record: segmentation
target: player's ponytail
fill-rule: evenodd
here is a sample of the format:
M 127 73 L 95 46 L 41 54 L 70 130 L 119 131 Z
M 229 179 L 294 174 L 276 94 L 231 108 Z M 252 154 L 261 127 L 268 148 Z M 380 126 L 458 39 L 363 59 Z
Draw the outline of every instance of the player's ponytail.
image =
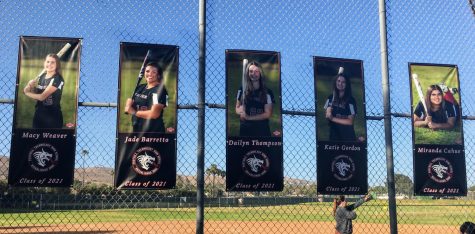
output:
M 337 207 L 338 207 L 338 203 L 337 205 L 338 202 L 336 196 L 333 200 L 332 212 L 332 216 L 335 216 Z
M 344 201 L 345 201 L 345 196 L 341 195 L 342 196 L 335 197 L 333 201 L 332 214 L 334 216 L 336 215 L 336 211 L 339 205 Z

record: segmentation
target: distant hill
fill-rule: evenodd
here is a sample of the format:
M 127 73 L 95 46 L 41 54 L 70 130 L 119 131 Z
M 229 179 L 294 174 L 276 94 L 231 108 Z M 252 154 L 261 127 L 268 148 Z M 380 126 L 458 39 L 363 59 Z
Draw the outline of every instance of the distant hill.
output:
M 113 174 L 114 170 L 112 168 L 104 167 L 89 167 L 85 168 L 75 168 L 74 173 L 74 179 L 80 181 L 96 183 L 101 184 L 107 184 L 112 185 L 113 183 Z

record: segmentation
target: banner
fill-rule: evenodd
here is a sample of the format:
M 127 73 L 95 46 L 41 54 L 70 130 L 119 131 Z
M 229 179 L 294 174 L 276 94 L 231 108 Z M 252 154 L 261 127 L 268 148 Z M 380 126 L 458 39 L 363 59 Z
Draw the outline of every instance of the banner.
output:
M 226 131 L 226 191 L 283 191 L 283 154 L 281 97 L 280 66 L 280 53 L 276 52 L 233 50 L 226 50 L 226 99 L 227 107 L 226 122 L 227 126 Z
M 314 57 L 315 97 L 317 101 L 316 111 L 317 149 L 317 192 L 321 194 L 364 194 L 368 192 L 367 173 L 367 145 L 365 101 L 363 70 L 363 62 L 359 60 L 342 59 L 336 58 Z
M 73 38 L 53 38 L 20 36 L 14 114 L 8 184 L 12 186 L 33 187 L 67 187 L 72 185 L 74 171 L 78 93 L 81 39 Z
M 457 65 L 452 65 L 409 63 L 411 91 L 413 143 L 414 171 L 414 195 L 447 196 L 467 196 L 465 157 L 461 116 L 461 99 Z
M 166 189 L 175 187 L 176 181 L 176 146 L 177 106 L 178 56 L 178 46 L 130 43 L 123 42 L 120 46 L 120 55 L 118 109 L 117 118 L 118 118 L 117 133 L 115 179 L 115 187 L 122 189 Z

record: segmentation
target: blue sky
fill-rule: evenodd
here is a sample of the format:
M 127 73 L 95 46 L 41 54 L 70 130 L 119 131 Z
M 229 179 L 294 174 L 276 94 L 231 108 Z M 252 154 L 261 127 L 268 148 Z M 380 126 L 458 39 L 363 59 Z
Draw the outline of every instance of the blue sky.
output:
M 315 111 L 312 55 L 363 60 L 366 95 L 366 113 L 371 116 L 381 116 L 383 111 L 382 99 L 378 6 L 377 1 L 351 0 L 249 1 L 208 0 L 207 27 L 207 74 L 206 99 L 208 103 L 225 104 L 224 49 L 243 49 L 280 51 L 282 59 L 282 96 L 284 110 Z M 179 87 L 178 102 L 182 105 L 197 103 L 198 57 L 198 1 L 181 0 L 169 1 L 93 1 L 0 1 L 0 32 L 4 35 L 0 44 L 0 99 L 13 99 L 17 65 L 19 35 L 67 37 L 83 38 L 81 65 L 80 102 L 116 102 L 120 41 L 176 45 L 180 46 Z M 450 0 L 440 4 L 420 0 L 416 1 L 388 1 L 388 33 L 392 107 L 392 112 L 410 113 L 408 62 L 455 64 L 459 66 L 462 95 L 463 115 L 473 115 L 474 110 L 472 90 L 475 83 L 471 80 L 475 73 L 475 20 L 466 1 Z M 114 167 L 116 108 L 79 107 L 77 150 L 88 149 L 90 153 L 85 162 L 77 153 L 75 165 Z M 283 119 L 284 129 L 284 173 L 286 177 L 316 180 L 315 118 L 285 115 Z M 197 112 L 192 110 L 180 110 L 178 118 L 178 174 L 196 175 L 196 146 Z M 225 168 L 225 111 L 218 109 L 207 109 L 206 126 L 206 165 L 213 163 Z M 383 184 L 386 175 L 383 121 L 368 121 L 369 185 Z M 409 119 L 393 118 L 393 135 L 396 172 L 412 176 L 411 128 Z M 13 105 L 0 104 L 0 113 L 5 117 L 0 122 L 0 154 L 9 155 Z M 464 121 L 467 168 L 475 167 L 473 152 L 473 121 Z M 475 183 L 475 174 L 468 171 L 469 185 Z

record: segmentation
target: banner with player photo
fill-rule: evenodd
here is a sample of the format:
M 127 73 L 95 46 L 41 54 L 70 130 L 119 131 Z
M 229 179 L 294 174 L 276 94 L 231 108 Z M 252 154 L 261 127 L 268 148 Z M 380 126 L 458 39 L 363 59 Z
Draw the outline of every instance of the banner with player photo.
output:
M 81 46 L 82 39 L 74 38 L 61 38 L 20 36 L 17 74 L 12 139 L 9 169 L 8 184 L 12 186 L 25 187 L 67 187 L 72 185 L 73 181 L 76 141 L 76 131 L 80 58 Z
M 420 63 L 409 63 L 411 94 L 411 100 L 414 170 L 414 195 L 429 196 L 467 196 L 467 189 L 466 170 L 463 131 L 461 116 L 461 99 L 459 83 L 458 69 L 456 65 L 426 64 Z
M 123 42 L 120 46 L 120 58 L 119 79 L 117 140 L 116 149 L 115 186 L 120 189 L 167 189 L 175 187 L 176 181 L 176 160 L 177 98 L 178 66 L 179 50 L 178 46 L 134 43 Z
M 316 109 L 317 153 L 317 192 L 321 194 L 366 194 L 368 190 L 367 173 L 367 140 L 364 83 L 363 62 L 359 60 L 321 57 L 314 57 L 314 69 Z
M 237 50 L 226 50 L 226 102 L 227 106 L 226 117 L 226 191 L 283 191 L 283 157 L 281 93 L 280 70 L 280 53 L 276 52 Z

